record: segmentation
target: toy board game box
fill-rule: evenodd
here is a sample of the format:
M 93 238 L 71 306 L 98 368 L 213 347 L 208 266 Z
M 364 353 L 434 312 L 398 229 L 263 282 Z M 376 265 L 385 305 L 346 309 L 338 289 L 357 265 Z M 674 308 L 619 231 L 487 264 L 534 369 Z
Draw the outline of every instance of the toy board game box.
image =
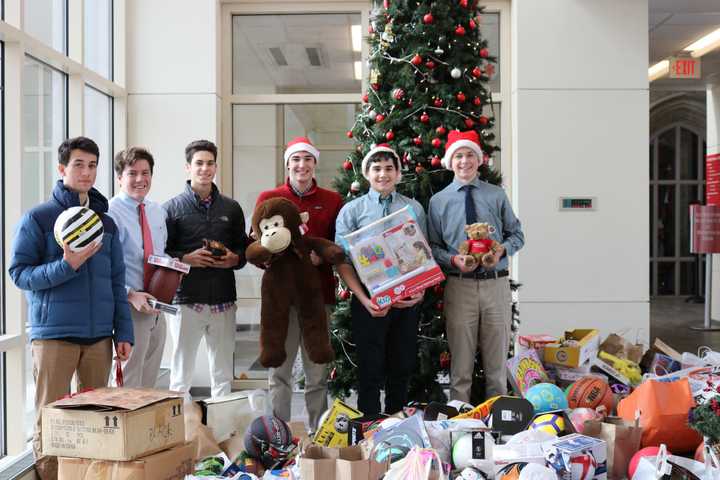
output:
M 423 291 L 427 288 L 443 281 L 445 277 L 433 257 L 429 246 L 418 224 L 413 210 L 408 206 L 344 236 L 343 246 L 351 258 L 360 279 L 367 288 L 373 302 L 381 308 L 390 305 L 401 299 Z

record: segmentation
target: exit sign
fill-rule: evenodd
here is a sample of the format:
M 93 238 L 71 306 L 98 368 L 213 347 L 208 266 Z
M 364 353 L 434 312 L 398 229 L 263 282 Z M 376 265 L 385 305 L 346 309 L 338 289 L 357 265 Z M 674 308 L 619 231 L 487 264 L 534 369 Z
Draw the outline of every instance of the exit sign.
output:
M 670 57 L 669 74 L 669 78 L 684 79 L 701 79 L 701 66 L 699 58 L 685 57 Z

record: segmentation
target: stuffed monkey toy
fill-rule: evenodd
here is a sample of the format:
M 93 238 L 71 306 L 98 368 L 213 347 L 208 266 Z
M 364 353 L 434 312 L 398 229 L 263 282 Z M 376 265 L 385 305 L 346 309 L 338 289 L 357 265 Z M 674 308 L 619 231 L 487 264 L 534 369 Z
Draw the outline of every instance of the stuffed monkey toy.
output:
M 327 239 L 303 236 L 300 229 L 302 218 L 297 206 L 285 198 L 271 198 L 257 205 L 252 218 L 252 229 L 257 240 L 246 248 L 246 260 L 264 270 L 261 286 L 261 300 L 260 363 L 265 367 L 280 367 L 286 359 L 285 344 L 288 328 L 290 306 L 296 308 L 306 350 L 310 359 L 315 363 L 324 364 L 334 360 L 334 353 L 330 343 L 327 320 L 324 304 L 320 276 L 310 259 L 311 250 L 326 263 L 337 264 L 344 261 L 345 255 L 343 249 Z

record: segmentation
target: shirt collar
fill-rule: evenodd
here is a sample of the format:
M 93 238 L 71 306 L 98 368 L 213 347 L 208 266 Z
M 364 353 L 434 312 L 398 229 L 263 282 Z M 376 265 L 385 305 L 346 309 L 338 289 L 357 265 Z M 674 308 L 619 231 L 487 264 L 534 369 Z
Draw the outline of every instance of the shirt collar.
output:
M 288 177 L 286 180 L 286 187 L 293 193 L 300 198 L 309 196 L 313 194 L 317 191 L 317 182 L 313 177 L 311 186 L 305 192 L 301 192 L 296 189 L 295 188 Z
M 381 197 L 380 198 L 380 193 L 375 190 L 371 188 L 370 188 L 367 195 L 372 202 L 376 203 L 380 203 Z M 397 195 L 397 191 L 392 191 L 389 196 L 391 200 L 391 204 L 395 200 Z
M 123 191 L 122 191 L 118 193 L 118 197 L 124 202 L 132 206 L 138 207 L 141 203 L 147 205 L 147 201 L 139 202 L 135 199 L 133 198 Z
M 479 175 L 476 175 L 475 179 L 472 181 L 466 184 L 459 181 L 455 179 L 453 179 L 452 185 L 455 190 L 458 191 L 463 187 L 466 185 L 472 185 L 476 187 L 480 187 L 482 183 L 481 179 L 480 181 Z

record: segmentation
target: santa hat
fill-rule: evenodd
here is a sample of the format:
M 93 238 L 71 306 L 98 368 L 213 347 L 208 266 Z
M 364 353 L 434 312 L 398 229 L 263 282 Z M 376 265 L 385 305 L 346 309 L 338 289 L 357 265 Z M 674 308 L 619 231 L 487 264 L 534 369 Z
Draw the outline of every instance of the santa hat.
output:
M 446 144 L 446 151 L 441 163 L 446 169 L 452 169 L 452 157 L 457 150 L 464 147 L 469 148 L 476 153 L 481 162 L 483 161 L 483 152 L 480 146 L 477 132 L 473 130 L 462 132 L 458 130 L 453 130 L 449 132 Z
M 389 154 L 394 158 L 394 162 L 396 167 L 400 172 L 400 159 L 397 153 L 392 148 L 388 143 L 382 143 L 384 144 L 379 144 L 372 148 L 364 157 L 362 161 L 361 168 L 363 174 L 367 179 L 367 171 L 369 167 L 369 162 L 370 158 L 376 154 L 384 152 Z
M 288 161 L 291 156 L 295 153 L 303 151 L 310 153 L 315 159 L 317 163 L 319 156 L 320 152 L 312 143 L 308 138 L 304 137 L 296 137 L 288 143 L 286 149 L 284 153 L 284 157 L 285 165 L 287 168 Z

